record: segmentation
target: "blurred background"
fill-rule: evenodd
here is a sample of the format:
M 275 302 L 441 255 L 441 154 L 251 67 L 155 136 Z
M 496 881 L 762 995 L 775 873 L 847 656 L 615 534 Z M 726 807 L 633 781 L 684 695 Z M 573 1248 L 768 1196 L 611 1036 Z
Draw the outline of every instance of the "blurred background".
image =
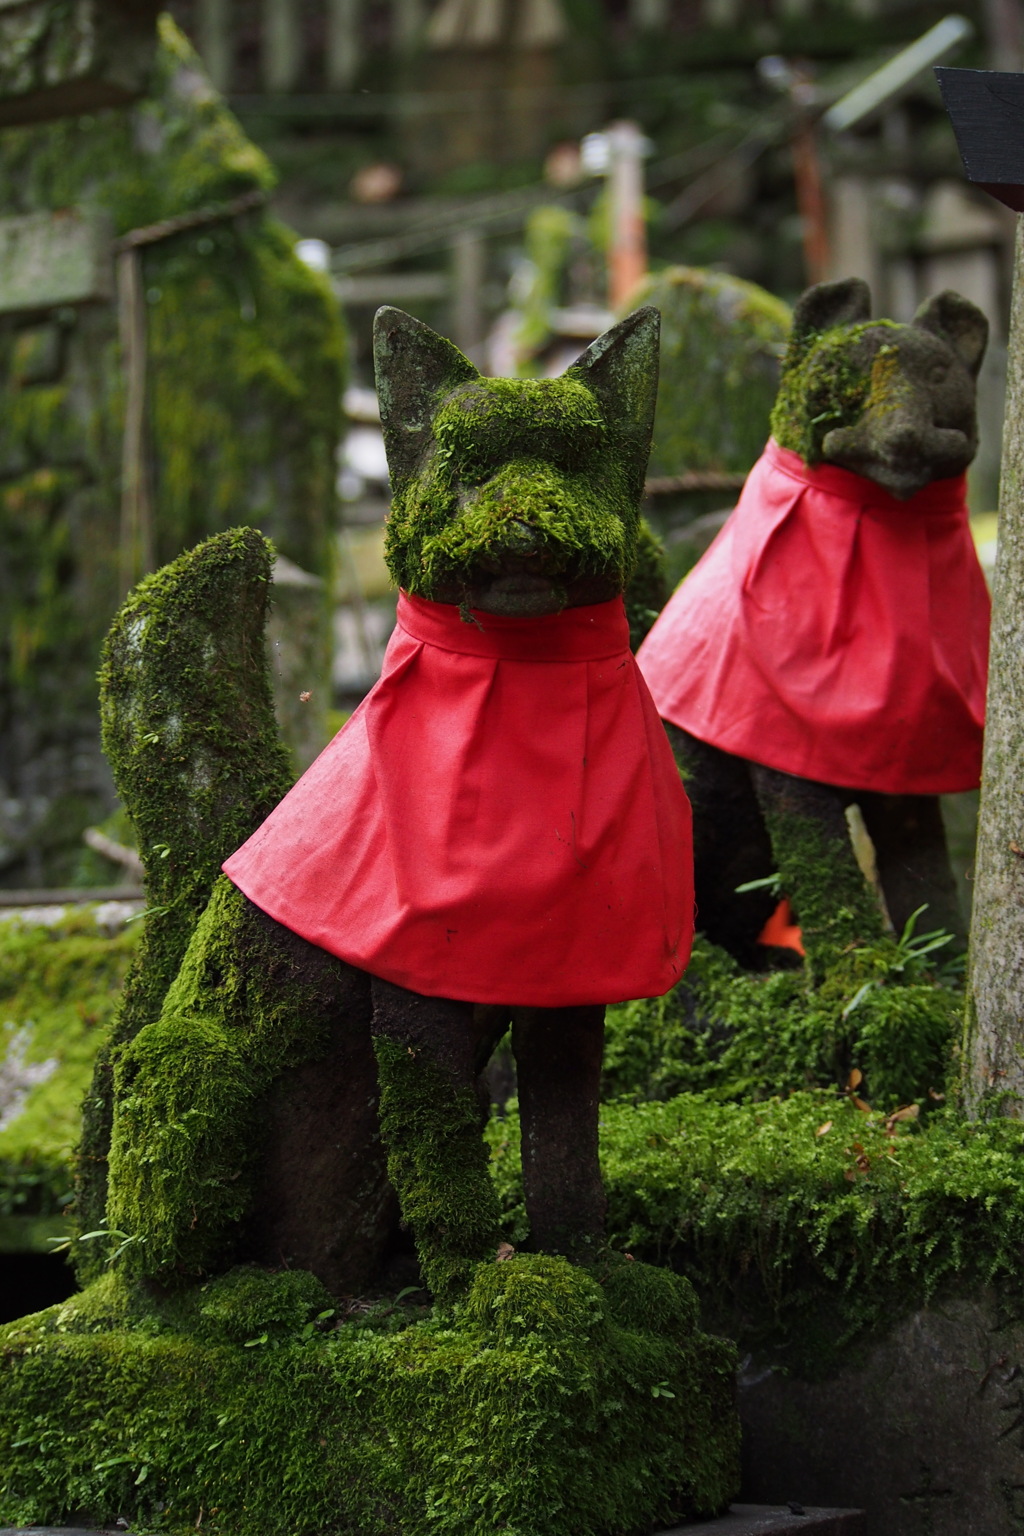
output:
M 340 484 L 344 516 L 339 579 L 349 598 L 338 618 L 335 703 L 349 707 L 375 673 L 390 623 L 379 531 L 386 506 L 386 472 L 371 393 L 370 328 L 376 306 L 396 303 L 452 337 L 486 372 L 559 372 L 629 296 L 609 290 L 613 220 L 624 216 L 609 182 L 607 128 L 632 123 L 645 230 L 643 264 L 655 272 L 680 264 L 744 278 L 789 303 L 809 281 L 857 274 L 871 283 L 876 313 L 907 321 L 922 300 L 948 286 L 975 301 L 991 320 L 992 344 L 981 385 L 982 449 L 972 477 L 972 508 L 983 517 L 995 511 L 1013 218 L 966 184 L 930 68 L 935 62 L 1020 69 L 1023 21 L 1017 0 L 986 0 L 950 18 L 943 6 L 910 0 L 434 0 L 177 0 L 170 11 L 199 51 L 210 77 L 280 174 L 271 205 L 303 239 L 302 255 L 327 273 L 346 314 L 350 343 L 349 417 Z M 651 489 L 651 520 L 669 542 L 679 523 L 718 512 L 733 491 L 722 485 Z M 750 453 L 674 456 L 666 443 L 651 479 L 749 469 Z M 986 547 L 995 537 L 990 517 L 978 530 Z

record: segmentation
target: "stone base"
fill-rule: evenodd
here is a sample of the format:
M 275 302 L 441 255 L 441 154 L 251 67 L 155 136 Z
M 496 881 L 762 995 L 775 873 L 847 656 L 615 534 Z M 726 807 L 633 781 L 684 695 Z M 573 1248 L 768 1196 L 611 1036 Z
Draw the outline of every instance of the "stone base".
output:
M 867 1536 L 864 1511 L 859 1509 L 813 1508 L 791 1503 L 783 1507 L 766 1505 L 734 1504 L 722 1515 L 714 1519 L 678 1527 L 660 1536 Z
M 809 1508 L 795 1514 L 790 1506 L 782 1507 L 735 1504 L 717 1518 L 677 1527 L 659 1536 L 866 1536 L 863 1510 Z M 57 1527 L 35 1526 L 0 1528 L 0 1536 L 124 1536 L 123 1529 L 108 1526 L 102 1530 L 77 1527 Z
M 744 1495 L 773 1503 L 795 1495 L 805 1500 L 833 1500 L 865 1508 L 869 1529 L 891 1536 L 1018 1536 L 1024 1520 L 1024 1325 L 999 1319 L 993 1297 L 935 1304 L 904 1319 L 883 1339 L 852 1345 L 850 1365 L 829 1379 L 810 1383 L 781 1373 L 768 1362 L 748 1361 L 740 1374 L 740 1407 L 744 1430 Z
M 298 1528 L 357 1536 L 489 1536 L 497 1530 L 547 1536 L 634 1531 L 716 1513 L 736 1495 L 739 1469 L 733 1346 L 699 1332 L 693 1291 L 683 1279 L 639 1263 L 621 1263 L 593 1273 L 538 1254 L 479 1266 L 465 1302 L 443 1317 L 394 1302 L 351 1311 L 339 1327 L 320 1283 L 303 1271 L 239 1270 L 178 1295 L 156 1297 L 107 1278 L 64 1304 L 0 1329 L 0 1521 L 15 1527 L 71 1519 L 101 1527 L 123 1518 L 131 1527 L 216 1536 L 290 1536 Z

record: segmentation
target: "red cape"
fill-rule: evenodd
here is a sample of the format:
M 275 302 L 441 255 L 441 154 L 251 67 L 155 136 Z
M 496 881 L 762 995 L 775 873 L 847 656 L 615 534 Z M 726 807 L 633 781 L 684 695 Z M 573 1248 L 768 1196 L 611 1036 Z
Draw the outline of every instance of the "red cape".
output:
M 896 794 L 939 794 L 971 789 L 979 784 L 986 681 L 990 601 L 968 526 L 963 476 L 934 482 L 902 502 L 869 480 L 834 466 L 807 468 L 799 457 L 771 441 L 746 482 L 740 501 L 716 540 L 673 596 L 643 644 L 636 658 L 662 716 L 707 743 L 769 767 L 837 786 Z
M 693 913 L 689 806 L 660 720 L 628 648 L 628 627 L 621 599 L 530 620 L 477 613 L 473 623 L 462 622 L 456 607 L 402 595 L 381 679 L 327 748 L 252 837 L 222 867 L 254 904 L 302 937 L 378 976 L 422 994 L 479 1002 L 552 1007 L 617 1001 L 665 993 L 680 977 L 689 958 Z

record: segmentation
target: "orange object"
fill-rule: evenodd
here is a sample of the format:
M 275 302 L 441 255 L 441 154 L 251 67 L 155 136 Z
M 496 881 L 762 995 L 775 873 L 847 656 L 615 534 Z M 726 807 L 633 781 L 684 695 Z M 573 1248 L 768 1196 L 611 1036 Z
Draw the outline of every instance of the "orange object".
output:
M 792 922 L 792 913 L 790 901 L 787 897 L 782 897 L 757 939 L 757 943 L 767 946 L 792 949 L 802 956 L 806 954 L 802 941 L 801 928 Z

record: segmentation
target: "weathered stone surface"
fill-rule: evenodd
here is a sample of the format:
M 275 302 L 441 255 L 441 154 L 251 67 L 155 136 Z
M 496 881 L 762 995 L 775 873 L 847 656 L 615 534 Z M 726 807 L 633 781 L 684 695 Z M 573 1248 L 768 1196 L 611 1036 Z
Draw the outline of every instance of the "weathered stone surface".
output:
M 0 127 L 42 121 L 125 104 L 144 93 L 156 47 L 155 23 L 158 10 L 155 0 L 74 0 L 74 4 L 54 4 L 52 0 L 0 0 Z
M 850 1365 L 828 1380 L 809 1382 L 786 1376 L 769 1362 L 749 1358 L 740 1373 L 740 1406 L 744 1429 L 744 1496 L 773 1503 L 791 1498 L 862 1506 L 869 1531 L 905 1536 L 1017 1536 L 1024 1518 L 1024 1324 L 1000 1320 L 993 1296 L 973 1300 L 952 1300 L 912 1314 L 876 1343 L 852 1348 Z
M 866 1536 L 865 1515 L 861 1509 L 805 1507 L 795 1502 L 784 1506 L 736 1504 L 718 1518 L 674 1528 L 661 1536 L 796 1536 L 797 1532 L 813 1536 Z
M 112 297 L 113 284 L 110 222 L 102 213 L 80 208 L 68 208 L 0 219 L 0 313 L 47 308 Z M 20 383 L 44 382 L 46 377 L 31 369 L 27 377 L 23 369 Z M 47 370 L 51 379 L 59 372 L 59 364 Z

